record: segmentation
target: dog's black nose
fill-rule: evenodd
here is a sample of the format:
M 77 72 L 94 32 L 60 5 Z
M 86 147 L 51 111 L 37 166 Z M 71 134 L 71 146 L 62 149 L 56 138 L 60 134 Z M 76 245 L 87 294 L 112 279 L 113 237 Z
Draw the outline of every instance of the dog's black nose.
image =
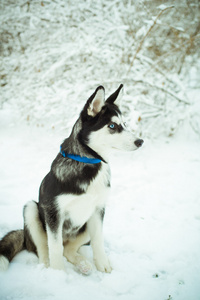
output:
M 137 139 L 134 143 L 138 148 L 141 147 L 144 142 L 142 139 Z

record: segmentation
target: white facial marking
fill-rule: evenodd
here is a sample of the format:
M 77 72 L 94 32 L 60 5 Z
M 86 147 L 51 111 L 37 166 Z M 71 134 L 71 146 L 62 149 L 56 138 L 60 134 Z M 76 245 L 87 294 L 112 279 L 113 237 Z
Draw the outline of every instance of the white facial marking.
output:
M 118 116 L 114 116 L 111 118 L 111 122 L 113 122 L 117 124 L 118 125 L 122 124 L 121 123 L 121 120 L 120 115 Z
M 109 123 L 102 128 L 100 130 L 91 132 L 90 136 L 89 137 L 89 143 L 88 145 L 94 150 L 101 155 L 102 155 L 106 160 L 109 155 L 109 153 L 112 149 L 116 149 L 124 151 L 132 151 L 138 149 L 134 142 L 138 139 L 137 138 L 126 126 L 121 115 L 119 113 L 117 116 L 113 116 L 111 119 L 111 123 L 115 123 L 119 126 L 120 124 L 123 128 L 123 129 L 120 133 L 116 130 L 111 131 L 109 127 Z
M 123 117 L 122 115 L 118 114 L 118 116 L 114 116 L 111 118 L 111 122 L 113 122 L 117 124 L 118 125 L 120 125 L 124 128 L 122 129 L 126 129 L 126 124 L 125 126 L 126 122 L 124 122 Z

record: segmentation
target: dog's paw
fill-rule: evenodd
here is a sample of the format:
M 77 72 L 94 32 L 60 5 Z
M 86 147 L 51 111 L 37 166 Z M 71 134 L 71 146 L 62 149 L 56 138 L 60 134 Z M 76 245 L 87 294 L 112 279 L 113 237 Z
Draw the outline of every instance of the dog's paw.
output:
M 102 256 L 99 258 L 94 260 L 97 270 L 101 272 L 111 273 L 112 269 L 112 268 L 109 261 L 108 257 L 105 255 L 103 256 Z
M 93 268 L 91 263 L 86 259 L 82 256 L 78 256 L 76 259 L 76 261 L 75 265 L 78 270 L 79 271 L 83 274 L 86 275 L 90 275 L 90 272 L 91 274 Z

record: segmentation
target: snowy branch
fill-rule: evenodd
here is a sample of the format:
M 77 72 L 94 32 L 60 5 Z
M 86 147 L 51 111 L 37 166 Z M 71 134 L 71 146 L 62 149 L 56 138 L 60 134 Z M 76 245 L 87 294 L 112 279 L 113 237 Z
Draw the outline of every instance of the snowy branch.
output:
M 133 66 L 133 65 L 138 53 L 139 53 L 145 40 L 150 33 L 152 29 L 153 29 L 157 22 L 159 18 L 163 13 L 165 11 L 169 9 L 174 8 L 174 6 L 169 6 L 171 7 L 165 7 L 164 9 L 160 10 L 159 14 L 158 14 L 154 20 L 153 24 L 150 27 L 140 42 L 140 43 L 130 64 L 130 66 L 128 70 L 127 75 L 129 74 L 131 69 Z

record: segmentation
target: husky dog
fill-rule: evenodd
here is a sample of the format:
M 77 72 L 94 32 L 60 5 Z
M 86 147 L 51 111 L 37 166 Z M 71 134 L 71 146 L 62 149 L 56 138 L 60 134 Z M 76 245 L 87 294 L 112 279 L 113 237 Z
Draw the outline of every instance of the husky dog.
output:
M 78 253 L 79 248 L 83 245 L 90 243 L 93 251 L 93 258 L 97 269 L 102 272 L 111 272 L 112 269 L 108 258 L 105 253 L 102 229 L 107 195 L 110 187 L 110 171 L 108 161 L 109 152 L 113 149 L 132 151 L 137 149 L 142 146 L 143 140 L 136 138 L 127 128 L 125 123 L 123 123 L 122 115 L 119 108 L 119 102 L 123 85 L 121 84 L 117 90 L 105 101 L 105 92 L 103 86 L 99 86 L 87 101 L 76 122 L 69 137 L 65 139 L 60 148 L 60 152 L 53 162 L 50 171 L 42 181 L 39 192 L 39 202 L 29 201 L 24 208 L 24 229 L 10 232 L 0 241 L 0 270 L 6 270 L 10 262 L 17 253 L 25 249 L 35 253 L 39 257 L 39 262 L 51 268 L 65 270 L 64 264 L 63 255 L 83 274 L 89 274 L 92 269 L 92 265 L 85 257 Z

